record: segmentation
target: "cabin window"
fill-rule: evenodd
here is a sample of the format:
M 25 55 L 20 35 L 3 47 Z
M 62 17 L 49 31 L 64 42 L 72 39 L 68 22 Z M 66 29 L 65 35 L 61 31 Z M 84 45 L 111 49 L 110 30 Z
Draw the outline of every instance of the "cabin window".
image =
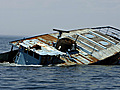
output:
M 28 49 L 27 51 L 27 48 L 24 48 L 24 52 L 27 53 Z
M 103 45 L 108 45 L 108 42 L 104 41 L 100 41 L 99 43 L 101 43 Z
M 89 38 L 94 38 L 95 36 L 91 34 L 86 34 L 85 36 Z
M 28 54 L 31 56 L 33 56 L 33 52 L 30 50 L 28 50 Z
M 34 58 L 39 59 L 39 54 L 35 53 L 34 54 Z

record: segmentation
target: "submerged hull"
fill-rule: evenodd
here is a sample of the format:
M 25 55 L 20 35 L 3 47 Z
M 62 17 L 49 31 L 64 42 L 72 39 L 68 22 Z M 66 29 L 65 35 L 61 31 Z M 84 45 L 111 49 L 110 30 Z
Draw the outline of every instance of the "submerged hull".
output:
M 79 65 L 83 64 L 96 65 L 111 65 L 120 64 L 120 45 L 119 34 L 120 30 L 116 28 L 108 26 L 106 27 L 101 27 L 91 28 L 79 29 L 66 31 L 60 30 L 56 30 L 56 29 L 54 30 L 60 32 L 58 33 L 54 33 L 41 35 L 28 38 L 26 38 L 10 42 L 11 45 L 18 48 L 18 50 L 17 54 L 8 53 L 12 55 L 12 59 L 11 59 L 14 63 L 24 65 L 57 65 L 61 66 L 68 65 L 74 65 L 78 64 Z M 2 60 L 1 58 L 2 63 L 4 61 L 8 61 L 8 63 L 10 59 L 8 60 Z
M 13 63 L 14 63 L 14 59 L 16 56 L 18 52 L 18 50 L 14 50 L 14 51 L 7 52 L 0 54 L 0 63 L 6 62 Z
M 11 52 L 8 52 L 0 54 L 0 63 L 6 62 L 19 64 L 22 65 L 56 65 L 60 66 L 69 65 L 76 65 L 76 62 L 75 61 L 71 61 L 75 63 L 68 63 L 70 64 L 66 63 L 65 65 L 65 62 L 61 59 L 56 58 L 56 60 L 54 56 L 54 58 L 50 56 L 41 56 L 41 57 L 45 58 L 41 60 L 33 58 L 33 57 L 24 53 L 19 54 L 22 56 L 19 56 L 19 60 L 17 56 L 18 50 L 14 50 L 16 51 L 12 51 L 12 58 L 11 56 Z M 91 65 L 120 65 L 120 63 L 119 56 L 120 58 L 120 53 L 118 53 L 114 55 L 103 60 L 101 60 L 88 64 Z M 53 59 L 50 59 L 51 58 Z

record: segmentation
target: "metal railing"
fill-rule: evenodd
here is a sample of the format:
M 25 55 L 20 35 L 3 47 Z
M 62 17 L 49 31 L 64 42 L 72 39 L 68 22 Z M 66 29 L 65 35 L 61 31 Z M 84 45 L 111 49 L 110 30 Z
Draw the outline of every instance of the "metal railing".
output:
M 106 27 L 101 27 L 89 28 L 91 29 L 95 29 L 102 33 L 107 35 L 112 36 L 112 37 L 120 40 L 120 29 L 110 26 L 104 26 Z

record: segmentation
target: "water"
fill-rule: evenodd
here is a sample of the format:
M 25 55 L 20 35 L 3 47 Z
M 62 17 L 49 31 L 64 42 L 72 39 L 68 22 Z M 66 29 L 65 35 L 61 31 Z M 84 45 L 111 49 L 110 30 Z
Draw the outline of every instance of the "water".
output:
M 54 66 L 50 67 L 44 66 L 46 67 L 40 66 L 21 66 L 13 64 L 5 63 L 0 63 L 0 90 L 28 90 L 32 89 L 37 90 L 119 90 L 120 88 L 120 66 L 118 65 L 111 65 L 107 66 L 103 65 L 81 65 L 77 66 L 61 67 Z M 9 37 L 4 36 L 0 37 L 0 51 L 2 52 L 10 50 L 8 43 L 9 41 L 14 39 L 21 38 L 19 37 Z

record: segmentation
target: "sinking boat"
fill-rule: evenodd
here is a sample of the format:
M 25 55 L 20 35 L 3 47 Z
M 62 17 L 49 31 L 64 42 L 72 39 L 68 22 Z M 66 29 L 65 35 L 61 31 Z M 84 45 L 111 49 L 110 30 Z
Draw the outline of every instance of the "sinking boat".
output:
M 40 35 L 26 38 L 9 42 L 10 45 L 12 45 L 11 51 L 9 52 L 0 54 L 0 62 L 7 62 L 14 63 L 22 65 L 56 65 L 60 66 L 71 65 L 79 65 L 83 64 L 96 65 L 113 65 L 120 64 L 120 30 L 111 26 L 107 26 L 103 27 L 87 28 L 71 30 L 64 31 L 66 30 L 53 29 L 53 30 L 58 32 L 53 33 Z M 13 50 L 14 47 L 19 49 L 16 50 Z

